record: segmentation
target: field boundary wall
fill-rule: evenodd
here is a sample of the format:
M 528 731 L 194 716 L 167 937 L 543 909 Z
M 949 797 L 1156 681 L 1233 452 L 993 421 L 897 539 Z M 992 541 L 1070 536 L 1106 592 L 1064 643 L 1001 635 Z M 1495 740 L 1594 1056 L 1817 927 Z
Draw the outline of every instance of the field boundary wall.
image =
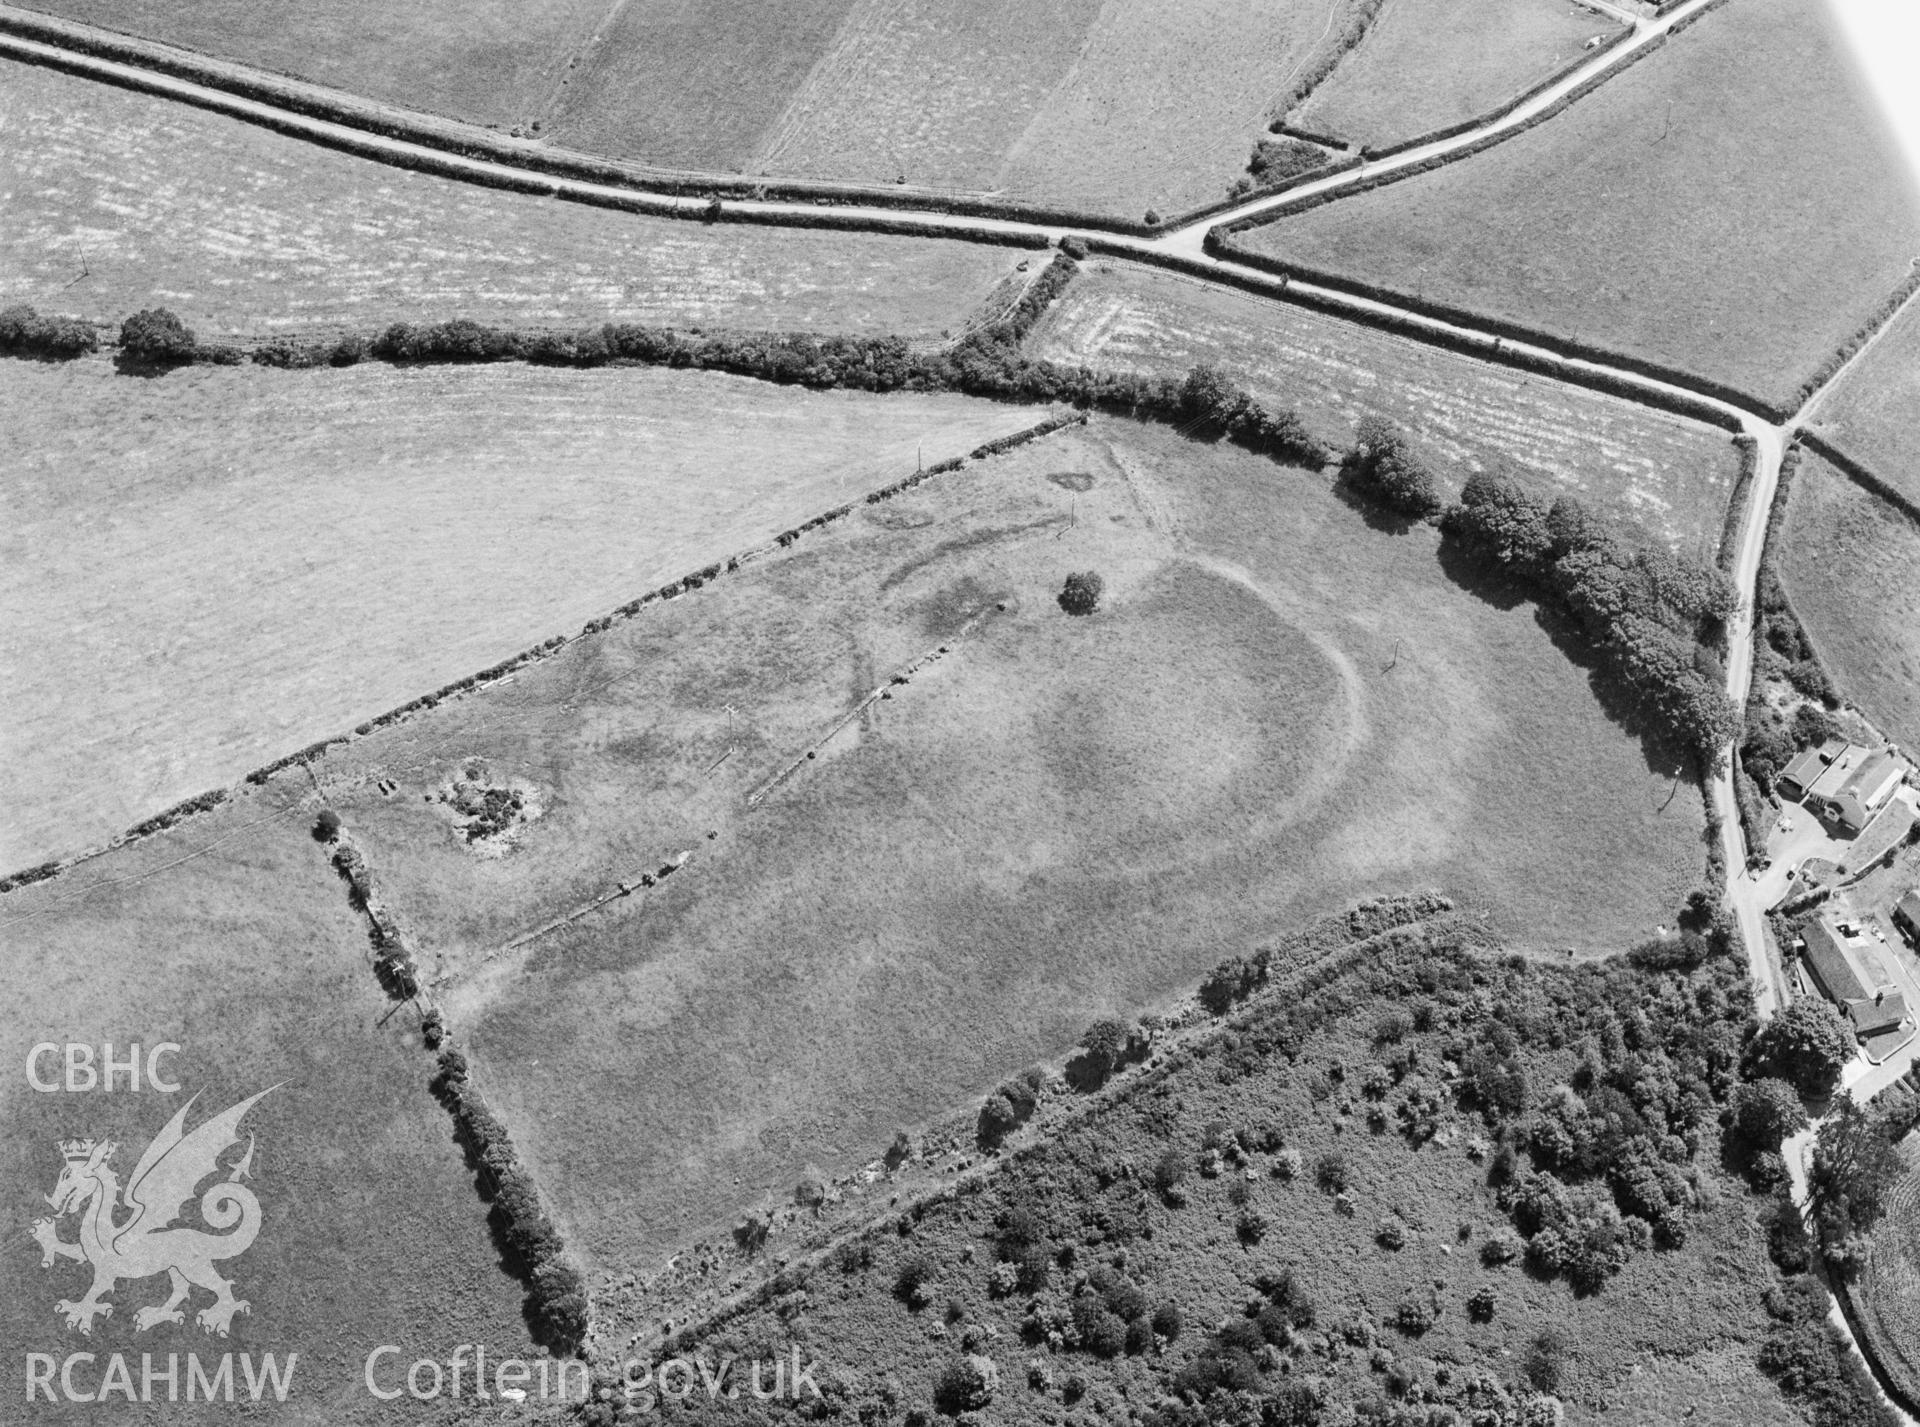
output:
M 1209 250 L 1217 257 L 1277 276 L 1395 307 L 1442 322 L 1479 328 L 1499 337 L 1536 346 L 1561 357 L 1610 366 L 1665 383 L 1689 387 L 1710 398 L 1778 424 L 1790 419 L 1791 411 L 1719 381 L 1653 361 L 1390 288 L 1314 269 L 1306 264 L 1252 252 L 1218 238 L 1219 230 L 1209 235 Z M 1738 429 L 1723 412 L 1708 417 L 1687 404 L 1674 408 L 1730 429 Z M 1666 395 L 1632 387 L 1632 394 L 1655 405 L 1669 399 Z M 1490 350 L 1474 346 L 1476 353 Z
M 668 1343 L 715 1331 L 790 1290 L 841 1245 L 899 1233 L 901 1224 L 915 1222 L 940 1205 L 981 1192 L 1006 1168 L 1024 1162 L 1069 1129 L 1128 1104 L 1211 1050 L 1226 1038 L 1272 1014 L 1278 1003 L 1300 1000 L 1326 988 L 1366 963 L 1389 940 L 1410 935 L 1430 936 L 1461 918 L 1450 898 L 1430 893 L 1382 896 L 1308 921 L 1296 934 L 1300 948 L 1314 954 L 1258 987 L 1248 999 L 1217 1017 L 1199 1008 L 1197 986 L 1185 998 L 1192 1021 L 1179 1014 L 1169 1019 L 1175 1033 L 1170 1043 L 1153 1047 L 1153 1057 L 1133 1073 L 1120 1072 L 1099 1089 L 1069 1099 L 1065 1115 L 1044 1127 L 1047 1138 L 1031 1140 L 965 1171 L 953 1182 L 929 1187 L 866 1219 L 829 1233 L 805 1253 L 755 1284 L 676 1328 Z M 1365 919 L 1381 912 L 1380 925 Z
M 1699 388 L 1733 406 L 1764 415 L 1770 413 L 1754 398 L 1687 373 L 1560 339 L 1550 335 L 1461 309 L 1411 298 L 1384 288 L 1369 288 L 1276 259 L 1214 244 L 1215 256 L 1281 279 L 1280 285 L 1252 274 L 1212 267 L 1178 255 L 1088 239 L 1088 253 L 1158 267 L 1273 300 L 1278 300 L 1506 367 L 1550 376 L 1567 384 L 1614 395 L 1731 431 L 1740 430 L 1739 420 L 1708 400 L 1692 400 L 1683 394 L 1655 390 L 1503 346 L 1503 338 L 1524 342 L 1560 357 L 1614 365 L 1658 381 Z M 1492 334 L 1485 338 L 1442 331 L 1398 316 L 1332 302 L 1293 286 L 1296 280 L 1344 294 L 1402 307 L 1415 314 L 1448 323 L 1485 329 Z
M 1332 202 L 1427 173 L 1474 156 L 1529 131 L 1555 117 L 1605 83 L 1662 49 L 1670 37 L 1670 31 L 1638 49 L 1622 63 L 1602 70 L 1521 123 L 1442 154 L 1340 188 L 1283 203 L 1224 227 L 1228 233 L 1239 233 L 1312 210 Z M 1472 123 L 1460 127 L 1452 137 L 1476 127 Z M 1399 152 L 1418 146 L 1410 142 L 1391 152 Z M 1208 235 L 1210 240 L 1222 230 L 1217 228 Z M 1433 142 L 1431 135 L 1417 142 Z M 1525 102 L 1525 97 L 1507 110 Z
M 1894 508 L 1916 524 L 1920 524 L 1920 504 L 1875 474 L 1865 465 L 1847 454 L 1824 437 L 1810 430 L 1801 430 L 1797 437 L 1805 447 L 1827 461 L 1857 485 Z
M 1747 500 L 1757 473 L 1758 442 L 1743 432 L 1734 436 L 1733 441 L 1740 454 L 1741 465 L 1729 498 L 1721 538 L 1716 557 L 1716 565 L 1724 572 L 1731 573 L 1736 557 L 1747 514 Z
M 809 222 L 807 214 L 721 215 L 726 219 L 796 227 L 816 226 L 926 234 L 924 225 L 889 231 L 869 219 L 831 219 L 833 205 L 889 208 L 962 217 L 972 216 L 1149 236 L 1239 205 L 1245 196 L 1229 198 L 1155 224 L 1104 214 L 998 199 L 832 182 L 750 179 L 732 175 L 658 169 L 501 137 L 477 125 L 392 108 L 349 93 L 199 55 L 186 49 L 0 5 L 0 32 L 91 57 L 153 72 L 367 134 L 427 146 L 450 156 L 508 164 L 528 172 L 522 181 L 436 164 L 427 156 L 399 155 L 378 146 L 357 144 L 347 135 L 327 135 L 251 112 L 237 111 L 210 99 L 161 90 L 162 96 L 375 161 L 471 183 L 595 203 L 582 195 L 559 194 L 538 179 L 543 175 L 631 189 L 637 197 L 731 198 L 819 205 L 819 222 Z M 19 59 L 144 92 L 156 92 L 133 76 L 105 75 L 61 57 L 13 55 Z M 990 230 L 953 230 L 959 241 L 1029 242 L 1029 235 L 986 235 Z M 701 214 L 657 208 L 659 216 L 687 219 Z M 625 207 L 609 197 L 597 206 Z
M 1888 324 L 1894 319 L 1920 289 L 1920 268 L 1908 275 L 1872 315 L 1801 384 L 1796 393 L 1797 404 L 1803 406 L 1840 373 L 1853 358 Z
M 1080 412 L 1047 420 L 976 447 L 966 455 L 941 462 L 822 513 L 777 536 L 772 544 L 756 547 L 715 562 L 620 605 L 610 613 L 587 621 L 577 633 L 556 635 L 477 672 L 451 682 L 356 725 L 350 733 L 333 734 L 249 771 L 238 784 L 206 791 L 141 821 L 97 848 L 67 858 L 50 860 L 0 878 L 0 894 L 45 881 L 84 861 L 168 829 L 226 802 L 232 790 L 243 785 L 260 786 L 289 768 L 305 768 L 333 748 L 394 725 L 457 696 L 481 690 L 570 645 L 638 615 L 647 606 L 687 594 L 757 558 L 793 544 L 804 533 L 843 519 L 860 506 L 879 503 L 909 490 L 934 476 L 960 469 L 968 461 L 988 458 L 1071 426 L 1085 424 L 1088 415 Z
M 513 165 L 525 176 L 480 173 L 424 155 L 410 155 L 221 104 L 212 96 L 184 95 L 143 83 L 136 76 L 106 75 L 66 57 L 14 54 L 14 58 L 208 109 L 250 124 L 377 162 L 463 182 L 664 217 L 926 236 L 926 226 L 831 213 L 835 205 L 887 208 L 913 213 L 992 219 L 1152 237 L 1205 220 L 1268 194 L 1346 170 L 1340 163 L 1272 189 L 1233 194 L 1153 222 L 1005 199 L 823 181 L 750 179 L 732 175 L 655 168 L 498 136 L 482 126 L 396 108 L 346 92 L 198 54 L 186 49 L 0 4 L 0 33 L 179 79 L 228 95 L 362 133 L 432 148 L 446 156 Z M 1001 233 L 991 229 L 955 228 L 934 236 L 1015 246 L 1047 246 L 1044 236 Z M 724 198 L 813 204 L 815 213 L 766 214 L 724 209 Z M 635 198 L 561 192 L 539 180 L 541 175 L 628 189 Z M 1550 117 L 1623 68 L 1605 70 L 1523 127 Z M 706 213 L 647 205 L 646 196 L 709 199 Z M 1490 114 L 1497 119 L 1565 76 L 1565 69 Z M 1664 42 L 1664 35 L 1627 62 L 1631 64 Z M 1413 145 L 1405 144 L 1368 155 L 1375 158 Z M 1481 118 L 1452 131 L 1462 132 L 1489 120 Z M 1632 32 L 1622 31 L 1607 49 Z
M 1365 158 L 1373 160 L 1389 157 L 1432 143 L 1444 141 L 1505 118 L 1579 69 L 1618 48 L 1632 38 L 1633 28 L 1627 25 L 1607 36 L 1601 45 L 1558 68 L 1517 96 L 1476 116 L 1379 147 L 1363 146 L 1360 151 Z

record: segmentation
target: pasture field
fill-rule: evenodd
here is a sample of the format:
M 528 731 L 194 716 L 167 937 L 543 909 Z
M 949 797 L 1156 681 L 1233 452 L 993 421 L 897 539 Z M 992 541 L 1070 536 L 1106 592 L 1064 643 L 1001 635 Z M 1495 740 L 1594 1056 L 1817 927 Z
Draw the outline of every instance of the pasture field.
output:
M 1910 1134 L 1900 1147 L 1910 1171 L 1891 1192 L 1883 1218 L 1874 1229 L 1866 1265 L 1852 1293 L 1852 1301 L 1874 1353 L 1894 1383 L 1908 1398 L 1920 1394 L 1920 1352 L 1916 1351 L 1915 1324 L 1920 1321 L 1920 1143 Z
M 876 235 L 701 224 L 623 214 L 465 184 L 357 159 L 206 112 L 11 61 L 0 61 L 0 187 L 9 220 L 0 226 L 0 305 L 19 302 L 114 323 L 141 307 L 163 302 L 206 337 L 468 317 L 481 321 L 566 325 L 612 321 L 932 335 L 960 327 L 981 296 L 1028 254 L 970 244 Z
M 1791 0 L 1741 0 L 1712 14 L 1547 123 L 1455 164 L 1251 230 L 1234 241 L 1253 251 L 1680 368 L 1780 404 L 1792 404 L 1801 385 L 1858 330 L 1905 278 L 1920 239 L 1920 215 L 1907 170 L 1825 9 Z
M 630 0 L 613 8 L 549 111 L 552 134 L 567 146 L 689 169 L 744 172 L 763 132 L 833 44 L 855 0 L 807 0 L 771 7 L 752 0 L 706 0 L 695 8 L 668 0 Z M 935 87 L 920 76 L 919 98 L 926 100 Z
M 372 8 L 346 0 L 315 0 L 292 7 L 268 8 L 240 0 L 30 0 L 24 7 L 249 64 L 411 108 L 501 128 L 539 119 L 568 70 L 570 58 L 587 43 L 606 8 L 602 0 L 543 0 L 532 5 L 496 0 L 467 5 L 444 0 Z
M 1669 544 L 1714 555 L 1738 465 L 1737 453 L 1719 429 L 1535 374 L 1507 370 L 1351 322 L 1137 266 L 1106 262 L 1087 265 L 1028 338 L 1031 354 L 1059 361 L 1178 376 L 1200 361 L 1215 363 L 1273 404 L 1295 408 L 1317 436 L 1337 450 L 1351 446 L 1360 417 L 1372 413 L 1394 422 L 1430 461 L 1449 497 L 1473 470 L 1508 466 L 1543 497 L 1568 492 L 1631 519 Z
M 261 1415 L 283 1422 L 389 1421 L 358 1383 L 366 1354 L 380 1344 L 405 1345 L 405 1359 L 444 1355 L 443 1344 L 482 1341 L 507 1354 L 527 1343 L 520 1284 L 501 1268 L 482 1203 L 444 1111 L 426 1088 L 432 1069 L 412 1011 L 392 1011 L 368 964 L 366 925 L 309 833 L 314 813 L 310 787 L 290 780 L 243 796 L 186 827 L 124 848 L 0 901 L 0 955 L 10 1006 L 0 1043 L 11 1072 L 0 1083 L 0 1156 L 11 1201 L 9 1251 L 0 1257 L 0 1335 L 9 1347 L 11 1392 L 23 1353 L 129 1353 L 137 1388 L 141 1353 L 196 1352 L 208 1366 L 224 1351 L 299 1355 L 288 1406 Z M 122 1183 L 170 1116 L 196 1094 L 188 1128 L 272 1086 L 241 1124 L 241 1146 L 255 1135 L 251 1168 L 263 1224 L 247 1253 L 217 1266 L 250 1305 L 223 1341 L 187 1322 L 135 1333 L 134 1311 L 166 1297 L 165 1277 L 124 1281 L 112 1296 L 116 1311 L 84 1341 L 55 1316 L 55 1301 L 83 1295 L 86 1270 L 61 1260 L 45 1271 L 26 1233 L 62 1168 L 61 1138 L 111 1138 Z M 129 1091 L 124 1070 L 112 1093 L 35 1093 L 24 1081 L 28 1049 L 41 1042 L 153 1047 L 166 1040 L 181 1048 L 159 1063 L 180 1092 Z M 86 1420 L 100 1409 L 40 1404 L 7 1410 L 12 1422 Z M 205 1420 L 206 1406 L 139 1409 L 141 1422 Z M 392 1420 L 424 1420 L 406 1399 L 389 1410 Z M 77 1235 L 71 1217 L 57 1231 L 70 1243 Z M 59 1081 L 58 1056 L 39 1066 Z M 211 1301 L 196 1290 L 193 1311 Z
M 778 18 L 739 0 L 689 28 L 678 6 L 650 0 L 627 5 L 568 87 L 551 132 L 565 144 L 673 166 L 985 192 L 1139 219 L 1149 207 L 1168 214 L 1217 199 L 1243 168 L 1271 104 L 1293 70 L 1324 41 L 1329 13 L 1319 0 L 1210 0 L 1170 7 L 1145 0 L 998 0 L 959 7 L 934 0 L 824 0 L 780 9 Z M 740 77 L 750 66 L 754 81 L 743 104 Z
M 572 1242 L 600 1265 L 643 1262 L 766 1193 L 784 1198 L 810 1161 L 832 1172 L 867 1162 L 890 1137 L 1032 1059 L 1057 1053 L 1094 1015 L 1154 1005 L 1277 928 L 1376 891 L 1438 885 L 1468 900 L 1535 950 L 1612 951 L 1650 930 L 1700 870 L 1703 813 L 1697 792 L 1602 714 L 1586 678 L 1527 610 L 1482 599 L 1442 573 L 1433 532 L 1377 533 L 1319 477 L 1126 421 L 1100 420 L 932 482 L 526 670 L 514 681 L 330 752 L 315 773 L 371 861 L 520 1145 L 557 1197 Z M 426 798 L 459 776 L 524 787 L 541 808 L 502 856 L 478 856 Z M 685 851 L 693 856 L 673 877 L 520 947 L 510 942 Z M 1091 619 L 1069 619 L 1053 600 L 1068 569 L 1103 573 L 1107 605 Z M 943 644 L 949 652 L 899 686 L 891 675 Z M 889 693 L 830 738 L 838 720 L 880 685 Z M 786 766 L 792 778 L 750 802 Z
M 1920 743 L 1920 579 L 1920 528 L 1906 515 L 1856 484 L 1827 462 L 1807 452 L 1792 487 L 1779 573 L 1794 607 L 1843 695 L 1862 709 L 1891 738 L 1909 747 Z
M 1549 0 L 1469 0 L 1468 4 L 1438 6 L 1418 0 L 1388 0 L 1355 50 L 1287 118 L 1298 127 L 1346 140 L 1354 147 L 1380 147 L 1484 115 L 1580 57 L 1587 40 L 1618 27 L 1594 12 Z
M 908 1407 L 928 1405 L 943 1369 L 963 1352 L 987 1355 L 999 1369 L 990 1420 L 1012 1427 L 1072 1420 L 1124 1420 L 1136 1404 L 1159 1401 L 1223 1328 L 1260 1307 L 1262 1278 L 1291 1271 L 1295 1300 L 1311 1309 L 1265 1360 L 1261 1397 L 1303 1378 L 1325 1394 L 1324 1422 L 1367 1421 L 1342 1409 L 1404 1394 L 1407 1381 L 1419 1384 L 1419 1421 L 1444 1402 L 1467 1422 L 1466 1389 L 1491 1380 L 1522 1393 L 1531 1340 L 1550 1327 L 1567 1343 L 1557 1386 L 1572 1423 L 1794 1427 L 1803 1421 L 1754 1365 L 1769 1324 L 1760 1295 L 1775 1279 L 1747 1192 L 1709 1162 L 1689 1171 L 1702 1188 L 1683 1247 L 1637 1253 L 1617 1278 L 1590 1295 L 1480 1254 L 1507 1226 L 1484 1165 L 1467 1147 L 1488 1128 L 1442 1089 L 1433 1138 L 1415 1144 L 1387 1103 L 1375 1125 L 1361 1077 L 1413 1045 L 1416 1068 L 1404 1084 L 1415 1095 L 1442 1053 L 1440 1034 L 1383 1043 L 1374 1027 L 1422 1002 L 1399 951 L 1374 956 L 1407 977 L 1396 986 L 1358 970 L 1324 994 L 1329 1020 L 1291 1055 L 1255 1049 L 1266 1026 L 1256 1010 L 1242 1033 L 1162 1057 L 1168 1067 L 1066 1131 L 1001 1166 L 980 1186 L 920 1209 L 787 1276 L 794 1288 L 699 1337 L 702 1351 L 743 1355 L 800 1334 L 857 1405 L 890 1377 Z M 1179 1332 L 1150 1351 L 1101 1355 L 1071 1335 L 1060 1348 L 1035 1347 L 1029 1325 L 1053 1326 L 1085 1278 L 1119 1269 L 1151 1310 L 1178 1309 Z M 1019 1257 L 1015 1222 L 1047 1251 L 1074 1250 L 1038 1287 L 1011 1292 L 993 1285 L 1002 1263 Z M 1574 1056 L 1524 1051 L 1528 1082 L 1545 1087 L 1570 1071 Z M 894 1287 L 911 1264 L 927 1268 L 925 1305 L 915 1309 Z M 1439 1309 L 1425 1331 L 1401 1328 L 1398 1307 L 1411 1299 Z M 1343 1203 L 1315 1182 L 1324 1158 L 1344 1167 Z M 1182 1169 L 1174 1194 L 1154 1192 L 1159 1165 Z M 1220 1399 L 1187 1421 L 1231 1421 Z M 1490 1289 L 1491 1313 L 1476 1318 L 1468 1301 Z M 1253 1242 L 1239 1228 L 1250 1212 L 1264 1225 Z M 1329 1084 L 1329 1066 L 1346 1066 L 1346 1080 Z
M 0 362 L 0 406 L 21 416 L 0 433 L 9 514 L 0 542 L 0 680 L 9 690 L 0 862 L 9 871 L 97 844 L 145 816 L 519 651 L 912 471 L 1043 419 L 1038 410 L 947 396 L 813 393 L 714 374 L 625 367 L 579 372 L 520 365 L 279 371 L 256 367 L 179 369 L 153 381 L 120 375 L 103 356 L 62 366 Z
M 1875 345 L 1816 408 L 1813 425 L 1836 446 L 1913 501 L 1920 504 L 1920 452 L 1912 436 L 1913 413 L 1920 408 L 1920 319 L 1911 305 L 1897 317 Z

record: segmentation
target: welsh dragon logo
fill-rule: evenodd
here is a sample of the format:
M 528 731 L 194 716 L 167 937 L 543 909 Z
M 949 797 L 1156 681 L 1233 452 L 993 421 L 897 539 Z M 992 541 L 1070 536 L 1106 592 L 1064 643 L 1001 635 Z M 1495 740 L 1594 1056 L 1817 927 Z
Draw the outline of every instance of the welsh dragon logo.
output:
M 195 1286 L 213 1293 L 216 1301 L 196 1313 L 195 1320 L 204 1331 L 225 1337 L 235 1314 L 248 1311 L 249 1303 L 234 1296 L 232 1282 L 216 1273 L 213 1263 L 242 1254 L 254 1241 L 262 1219 L 258 1199 L 241 1181 L 252 1177 L 253 1139 L 249 1134 L 245 1154 L 229 1166 L 227 1177 L 199 1194 L 200 1215 L 217 1234 L 175 1223 L 201 1183 L 223 1167 L 218 1157 L 238 1140 L 239 1121 L 272 1087 L 185 1131 L 185 1119 L 197 1095 L 178 1111 L 141 1154 L 124 1189 L 110 1164 L 118 1147 L 113 1141 L 63 1140 L 58 1145 L 66 1163 L 47 1201 L 54 1214 L 35 1221 L 31 1234 L 43 1249 L 42 1268 L 50 1268 L 57 1258 L 90 1264 L 94 1275 L 90 1290 L 77 1302 L 62 1299 L 55 1307 L 69 1328 L 91 1335 L 96 1318 L 110 1317 L 115 1309 L 106 1299 L 120 1282 L 167 1273 L 172 1291 L 164 1303 L 139 1308 L 133 1317 L 137 1331 L 184 1321 L 183 1308 Z M 58 1238 L 57 1222 L 71 1213 L 80 1216 L 77 1242 Z

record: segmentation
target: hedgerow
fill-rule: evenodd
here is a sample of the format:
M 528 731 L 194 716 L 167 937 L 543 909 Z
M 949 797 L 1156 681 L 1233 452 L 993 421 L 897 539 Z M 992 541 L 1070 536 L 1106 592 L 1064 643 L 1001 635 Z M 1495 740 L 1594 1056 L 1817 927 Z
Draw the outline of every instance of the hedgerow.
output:
M 1767 526 L 1755 590 L 1755 682 L 1771 677 L 1785 681 L 1804 695 L 1832 709 L 1840 704 L 1839 692 L 1806 631 L 1796 615 L 1776 569 L 1792 492 L 1802 455 L 1801 444 L 1789 447 L 1782 462 Z
M 89 354 L 99 349 L 99 335 L 93 325 L 79 318 L 40 315 L 32 306 L 18 305 L 0 309 L 0 352 L 63 359 Z
M 579 1348 L 589 1323 L 585 1279 L 567 1256 L 564 1245 L 533 1180 L 519 1158 L 508 1131 L 471 1080 L 467 1059 L 457 1048 L 442 1049 L 431 1088 L 452 1115 L 458 1135 L 492 1200 L 491 1223 L 527 1289 L 528 1315 L 540 1336 L 561 1352 Z
M 141 365 L 166 367 L 190 364 L 237 365 L 246 359 L 247 353 L 235 345 L 200 342 L 193 330 L 168 308 L 142 309 L 129 317 L 121 325 L 119 343 L 123 357 Z
M 1606 669 L 1648 717 L 1711 768 L 1717 767 L 1738 726 L 1737 711 L 1724 689 L 1714 647 L 1739 597 L 1723 573 L 1706 562 L 1653 547 L 1634 548 L 1569 496 L 1543 506 L 1509 477 L 1476 471 L 1442 521 L 1443 532 L 1471 562 L 1526 587 L 1575 622 L 1602 657 Z

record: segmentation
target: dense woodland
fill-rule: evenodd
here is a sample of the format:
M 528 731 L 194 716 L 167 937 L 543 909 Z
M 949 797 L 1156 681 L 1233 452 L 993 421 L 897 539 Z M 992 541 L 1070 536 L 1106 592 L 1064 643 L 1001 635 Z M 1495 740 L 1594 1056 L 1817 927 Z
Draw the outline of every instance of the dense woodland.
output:
M 1611 1343 L 1660 1306 L 1660 1284 L 1690 1282 L 1743 1241 L 1742 1320 L 1717 1326 L 1747 1339 L 1756 1364 L 1821 1427 L 1885 1420 L 1824 1322 L 1826 1295 L 1810 1272 L 1817 1249 L 1780 1193 L 1779 1143 L 1808 1121 L 1798 1084 L 1822 1095 L 1838 1069 L 1823 1005 L 1760 1028 L 1725 916 L 1704 890 L 1680 910 L 1681 934 L 1604 963 L 1556 967 L 1505 954 L 1485 927 L 1432 901 L 1372 904 L 1346 930 L 1314 925 L 1216 969 L 1200 995 L 1214 1029 L 1181 1041 L 1160 1022 L 1096 1024 L 1064 1075 L 1036 1068 L 995 1091 L 981 1117 L 981 1141 L 1006 1157 L 998 1173 L 903 1207 L 896 1222 L 846 1239 L 825 1259 L 779 1270 L 756 1308 L 670 1339 L 659 1354 L 766 1357 L 787 1343 L 838 1367 L 800 1404 L 642 1398 L 667 1421 L 773 1421 L 1238 1424 L 1521 1427 L 1555 1420 L 1553 1397 L 1593 1390 Z M 1820 1139 L 1818 1229 L 1837 1273 L 1905 1125 L 1849 1110 Z M 1099 1094 L 1096 1109 L 1029 1143 L 1001 1142 L 1042 1102 Z M 1367 1261 L 1348 1268 L 1313 1223 L 1349 1221 L 1367 1243 Z M 1410 1220 L 1369 1200 L 1383 1179 L 1410 1185 L 1420 1209 Z M 1611 1284 L 1641 1258 L 1663 1266 L 1618 1302 Z M 1426 1280 L 1414 1266 L 1444 1240 L 1446 1273 Z M 1350 955 L 1337 974 L 1299 979 L 1338 946 Z M 586 1423 L 614 1421 L 612 1398 L 580 1409 Z

